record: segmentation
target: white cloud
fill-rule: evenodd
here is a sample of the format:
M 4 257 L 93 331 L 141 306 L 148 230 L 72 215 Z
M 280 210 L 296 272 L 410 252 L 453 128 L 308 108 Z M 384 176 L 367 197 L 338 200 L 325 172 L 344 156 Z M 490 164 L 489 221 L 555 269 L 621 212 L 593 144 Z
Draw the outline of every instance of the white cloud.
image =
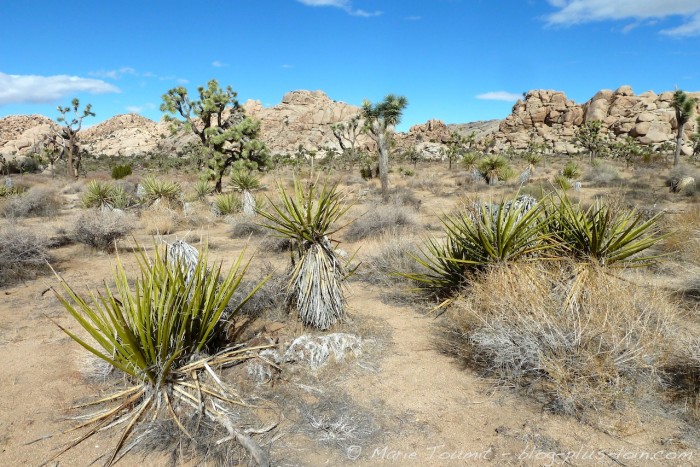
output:
M 118 79 L 125 75 L 137 75 L 136 70 L 130 67 L 120 67 L 122 68 L 111 70 L 101 70 L 89 72 L 88 75 L 100 78 L 114 79 Z
M 493 92 L 489 92 L 477 95 L 476 98 L 483 100 L 493 100 L 510 102 L 514 102 L 523 97 L 521 94 L 513 93 L 505 91 L 495 91 Z
M 422 17 L 420 16 L 415 15 L 413 16 L 409 16 L 404 18 L 405 20 L 410 21 L 418 21 L 422 19 Z
M 92 94 L 119 93 L 120 89 L 113 85 L 101 80 L 64 75 L 45 76 L 33 75 L 11 75 L 0 72 L 0 105 L 14 103 L 50 103 L 66 97 L 74 97 L 74 93 L 85 92 Z
M 228 66 L 228 65 L 220 61 L 216 60 L 212 62 L 212 66 L 215 67 L 219 68 Z
M 134 105 L 126 106 L 125 108 L 127 112 L 131 113 L 135 113 L 139 114 L 147 110 L 153 110 L 157 108 L 156 104 L 151 103 L 147 103 L 145 104 L 140 106 Z
M 285 69 L 289 69 L 293 68 L 293 65 L 289 64 L 283 64 L 282 63 L 281 68 Z
M 381 15 L 382 11 L 369 12 L 365 10 L 353 8 L 352 4 L 350 0 L 297 0 L 298 2 L 311 7 L 332 7 L 341 9 L 352 16 L 365 17 L 372 17 Z
M 659 19 L 674 16 L 682 16 L 684 23 L 672 29 L 662 31 L 662 33 L 673 36 L 687 36 L 700 34 L 700 2 L 696 0 L 556 0 L 548 0 L 549 4 L 559 10 L 546 17 L 550 25 L 568 25 L 599 21 L 614 20 L 633 20 L 638 22 L 642 20 Z

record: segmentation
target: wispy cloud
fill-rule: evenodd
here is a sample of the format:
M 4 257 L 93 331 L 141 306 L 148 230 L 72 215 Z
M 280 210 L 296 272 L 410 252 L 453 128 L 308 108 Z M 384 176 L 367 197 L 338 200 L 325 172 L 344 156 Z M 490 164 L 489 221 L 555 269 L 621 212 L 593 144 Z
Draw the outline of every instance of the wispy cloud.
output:
M 282 63 L 281 68 L 285 69 L 289 69 L 293 68 L 293 65 L 289 64 L 283 64 Z
M 211 65 L 214 67 L 220 68 L 222 67 L 226 67 L 229 65 L 227 64 L 217 60 L 214 60 Z
M 352 16 L 365 17 L 372 17 L 381 15 L 382 11 L 375 11 L 371 12 L 361 9 L 357 9 L 352 6 L 352 2 L 349 0 L 297 0 L 298 2 L 308 6 L 317 7 L 332 7 L 341 9 Z
M 88 75 L 91 76 L 104 79 L 119 79 L 125 75 L 137 75 L 136 70 L 130 67 L 122 67 L 118 69 L 108 70 L 100 70 L 88 72 Z
M 139 106 L 135 105 L 130 105 L 125 107 L 126 111 L 130 113 L 140 113 L 147 110 L 153 110 L 157 108 L 156 104 L 151 103 L 147 103 Z
M 66 97 L 74 97 L 74 93 L 83 92 L 92 94 L 119 93 L 120 89 L 113 85 L 101 80 L 64 75 L 45 76 L 33 75 L 13 75 L 0 73 L 0 104 L 23 103 L 51 103 Z
M 485 100 L 493 100 L 511 102 L 515 102 L 523 96 L 521 94 L 513 93 L 505 91 L 494 91 L 481 94 L 474 96 L 478 99 Z
M 679 26 L 661 31 L 661 33 L 671 36 L 689 36 L 700 35 L 700 3 L 696 0 L 548 0 L 549 4 L 558 10 L 547 16 L 547 20 L 550 25 L 572 25 L 590 22 L 614 20 L 614 21 L 633 20 L 632 25 L 624 27 L 622 32 L 627 32 L 641 21 L 665 18 L 675 16 L 681 16 L 684 22 Z
M 413 16 L 408 16 L 404 18 L 405 20 L 410 21 L 418 21 L 422 19 L 422 17 L 420 16 L 415 15 Z

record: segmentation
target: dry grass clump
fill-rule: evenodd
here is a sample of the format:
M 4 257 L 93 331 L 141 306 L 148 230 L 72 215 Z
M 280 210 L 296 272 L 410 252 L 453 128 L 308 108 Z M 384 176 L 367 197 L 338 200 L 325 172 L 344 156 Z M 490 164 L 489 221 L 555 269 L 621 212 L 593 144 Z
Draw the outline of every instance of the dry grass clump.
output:
M 4 217 L 13 219 L 17 218 L 36 217 L 52 217 L 57 215 L 62 203 L 56 191 L 50 188 L 37 186 L 31 188 L 27 191 L 21 194 L 11 197 L 2 205 L 1 212 Z
M 421 208 L 422 200 L 417 197 L 413 191 L 409 188 L 399 186 L 391 190 L 389 195 L 390 197 L 390 202 L 395 205 L 411 207 L 417 211 Z
M 504 385 L 525 388 L 551 410 L 585 419 L 592 411 L 620 407 L 635 396 L 638 387 L 648 392 L 660 388 L 659 370 L 667 364 L 667 359 L 676 344 L 676 312 L 666 296 L 656 289 L 640 287 L 610 274 L 593 264 L 569 265 L 516 264 L 491 268 L 472 284 L 469 294 L 456 300 L 452 309 L 449 330 L 445 333 L 444 348 Z
M 241 216 L 230 220 L 231 227 L 229 231 L 231 238 L 246 238 L 251 236 L 256 237 L 262 237 L 270 230 L 256 222 L 250 220 L 250 218 L 246 216 Z
M 394 231 L 385 234 L 378 238 L 375 245 L 364 245 L 363 250 L 370 253 L 363 259 L 354 276 L 363 281 L 374 283 L 382 286 L 391 287 L 400 284 L 406 284 L 417 285 L 413 282 L 397 272 L 418 274 L 426 273 L 424 268 L 415 258 L 420 255 L 420 243 L 418 239 L 412 236 L 403 235 L 398 232 Z
M 426 174 L 422 174 L 417 177 L 411 179 L 407 184 L 410 188 L 427 191 L 436 196 L 442 196 L 446 194 L 445 188 L 447 181 L 436 173 L 428 173 Z
M 672 255 L 674 259 L 685 265 L 700 265 L 700 207 L 696 206 L 691 206 L 682 212 L 674 213 L 667 213 L 662 219 L 662 230 L 669 233 L 659 245 L 661 252 Z
M 41 272 L 49 272 L 48 262 L 49 258 L 47 250 L 47 239 L 28 229 L 20 229 L 13 226 L 9 226 L 0 229 L 0 286 L 7 285 L 17 280 L 34 277 Z
M 602 187 L 611 185 L 618 185 L 623 181 L 617 169 L 609 164 L 599 163 L 591 167 L 590 171 L 584 176 L 584 181 L 588 182 L 591 186 Z
M 142 222 L 141 221 L 142 226 L 146 232 L 151 235 L 167 235 L 175 232 L 178 227 L 180 219 L 180 214 L 176 211 L 164 205 L 160 205 L 148 209 L 142 212 L 141 216 Z
M 372 237 L 377 237 L 387 232 L 411 229 L 416 223 L 414 214 L 401 205 L 383 205 L 370 208 L 369 212 L 354 221 L 346 230 L 345 237 L 348 241 L 354 242 Z
M 116 211 L 95 211 L 87 211 L 78 218 L 72 232 L 72 237 L 75 241 L 89 246 L 98 250 L 106 251 L 110 251 L 114 250 L 116 242 L 130 233 L 135 227 L 135 222 L 132 216 Z

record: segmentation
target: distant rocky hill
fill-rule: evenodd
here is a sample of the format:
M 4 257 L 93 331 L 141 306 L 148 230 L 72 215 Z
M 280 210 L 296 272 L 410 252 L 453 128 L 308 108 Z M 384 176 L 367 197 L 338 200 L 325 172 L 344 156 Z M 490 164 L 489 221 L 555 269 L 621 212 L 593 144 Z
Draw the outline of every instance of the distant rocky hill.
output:
M 636 96 L 628 85 L 614 90 L 602 90 L 584 104 L 575 103 L 562 92 L 550 90 L 533 90 L 515 104 L 511 114 L 506 119 L 447 125 L 437 119 L 411 127 L 408 132 L 396 135 L 399 148 L 414 146 L 428 158 L 441 157 L 441 150 L 452 131 L 468 134 L 475 131 L 477 141 L 493 137 L 495 150 L 507 148 L 525 149 L 531 139 L 548 142 L 559 153 L 574 153 L 578 151 L 571 142 L 577 128 L 587 121 L 600 120 L 613 137 L 620 138 L 631 136 L 643 144 L 651 145 L 674 140 L 677 124 L 671 104 L 673 92 L 655 93 L 651 91 Z M 301 146 L 307 149 L 340 148 L 330 128 L 333 124 L 349 120 L 360 111 L 359 107 L 333 100 L 321 91 L 298 90 L 287 93 L 279 104 L 265 108 L 260 101 L 249 100 L 242 105 L 247 114 L 261 121 L 261 137 L 273 154 L 292 154 Z M 172 134 L 167 123 L 154 121 L 134 114 L 116 116 L 81 132 L 81 145 L 92 154 L 110 156 L 130 156 L 152 154 L 178 154 L 186 144 L 197 140 L 193 134 L 185 132 Z M 10 159 L 31 153 L 57 124 L 43 115 L 5 117 L 0 119 L 0 156 Z M 373 146 L 368 137 L 361 136 L 359 143 L 367 147 Z M 692 134 L 696 124 L 693 120 L 687 127 L 687 134 Z M 692 151 L 687 144 L 684 148 L 686 155 Z M 699 99 L 700 93 L 689 93 Z
M 577 129 L 586 122 L 596 120 L 603 122 L 604 129 L 609 132 L 611 137 L 623 139 L 630 135 L 643 145 L 652 145 L 668 141 L 674 141 L 677 128 L 675 113 L 671 106 L 673 92 L 669 91 L 659 94 L 649 91 L 636 96 L 630 86 L 622 86 L 615 91 L 602 89 L 584 104 L 578 104 L 567 98 L 563 92 L 550 90 L 534 90 L 527 93 L 524 100 L 520 100 L 514 105 L 511 115 L 501 122 L 498 130 L 494 135 L 497 150 L 509 146 L 518 149 L 525 149 L 531 138 L 540 141 L 544 140 L 554 147 L 555 152 L 564 153 L 575 153 L 579 150 L 571 143 Z M 686 125 L 686 135 L 695 131 L 695 120 Z M 687 143 L 682 149 L 687 156 L 693 152 Z M 700 98 L 700 92 L 687 93 L 694 97 Z M 700 111 L 700 102 L 696 110 Z

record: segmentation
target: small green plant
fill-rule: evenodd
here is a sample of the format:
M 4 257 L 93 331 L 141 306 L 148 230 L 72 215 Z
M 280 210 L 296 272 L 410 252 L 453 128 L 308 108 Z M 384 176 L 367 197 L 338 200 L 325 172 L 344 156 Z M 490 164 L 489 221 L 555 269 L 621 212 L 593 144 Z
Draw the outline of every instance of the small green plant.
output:
M 480 162 L 478 166 L 480 174 L 489 185 L 495 185 L 500 181 L 504 181 L 513 176 L 513 172 L 509 164 L 507 159 L 499 155 L 493 155 L 487 157 Z
M 118 180 L 126 177 L 132 174 L 132 168 L 131 164 L 127 164 L 123 165 L 117 165 L 112 168 L 111 175 L 113 179 Z
M 117 209 L 124 209 L 128 208 L 134 204 L 134 200 L 132 194 L 122 185 L 116 185 L 114 188 L 113 200 L 111 206 Z
M 552 182 L 554 186 L 564 191 L 567 191 L 573 188 L 573 186 L 570 179 L 563 175 L 558 174 L 553 177 Z
M 234 193 L 222 193 L 224 194 L 219 194 L 215 197 L 212 209 L 214 214 L 218 216 L 225 216 L 234 214 L 240 211 L 242 207 L 242 203 L 239 197 Z
M 475 151 L 467 151 L 462 155 L 461 164 L 464 169 L 468 171 L 472 171 L 476 168 L 481 157 L 481 154 Z
M 564 167 L 561 171 L 561 175 L 569 180 L 573 180 L 580 176 L 580 169 L 578 165 L 573 161 L 568 161 Z
M 214 187 L 208 180 L 204 180 L 200 179 L 195 183 L 194 188 L 194 200 L 204 200 L 208 196 L 214 192 Z
M 431 239 L 427 240 L 420 256 L 415 258 L 428 272 L 403 274 L 406 278 L 416 281 L 439 298 L 447 298 L 455 294 L 465 283 L 470 275 L 491 265 L 513 262 L 536 252 L 540 253 L 552 247 L 550 242 L 545 242 L 549 238 L 541 215 L 548 198 L 537 202 L 529 196 L 523 196 L 494 205 L 480 203 L 474 211 L 463 211 L 441 219 L 446 239 L 444 243 Z
M 569 255 L 578 259 L 591 260 L 605 266 L 616 264 L 627 266 L 648 264 L 656 256 L 635 256 L 639 253 L 650 248 L 664 237 L 656 235 L 656 225 L 659 215 L 646 220 L 643 215 L 634 210 L 620 209 L 608 203 L 599 200 L 586 211 L 580 205 L 572 203 L 566 195 L 561 195 L 558 206 L 549 207 L 547 215 L 549 229 L 562 255 Z
M 280 201 L 276 202 L 269 200 L 270 210 L 258 210 L 259 214 L 270 222 L 264 225 L 276 232 L 278 236 L 292 240 L 295 246 L 292 252 L 292 270 L 287 292 L 290 300 L 294 303 L 303 323 L 325 330 L 339 320 L 343 320 L 345 313 L 345 301 L 342 286 L 347 273 L 331 242 L 330 236 L 343 227 L 334 227 L 352 205 L 345 203 L 345 195 L 337 190 L 337 186 L 326 183 L 319 187 L 317 182 L 312 182 L 305 186 L 295 178 L 293 194 L 288 194 L 280 183 L 279 187 Z
M 82 197 L 82 203 L 85 208 L 94 208 L 111 207 L 114 202 L 116 193 L 115 190 L 115 186 L 111 183 L 98 180 L 90 180 L 86 186 L 85 192 Z
M 232 436 L 239 439 L 221 404 L 243 404 L 242 400 L 215 375 L 212 380 L 203 373 L 214 374 L 213 368 L 240 363 L 254 356 L 248 349 L 237 347 L 216 353 L 215 338 L 221 330 L 220 323 L 229 303 L 241 284 L 247 265 L 240 254 L 229 271 L 224 273 L 221 263 L 209 268 L 206 250 L 194 257 L 155 248 L 155 257 L 150 258 L 140 246 L 137 255 L 140 273 L 133 282 L 118 257 L 114 280 L 114 289 L 105 284 L 103 293 L 89 293 L 89 299 L 78 293 L 59 276 L 62 293 L 55 292 L 59 301 L 91 339 L 87 339 L 59 325 L 62 330 L 85 349 L 124 374 L 128 386 L 120 387 L 114 394 L 86 405 L 113 406 L 95 413 L 75 429 L 87 429 L 86 433 L 54 456 L 51 461 L 106 427 L 119 425 L 124 427 L 106 464 L 114 463 L 138 425 L 159 420 L 171 420 L 188 438 L 192 437 L 179 419 L 186 415 L 206 417 L 227 427 Z M 263 284 L 259 284 L 232 309 L 235 314 Z M 137 444 L 146 436 L 141 432 L 132 443 Z
M 232 172 L 231 178 L 231 182 L 235 189 L 242 192 L 242 210 L 245 215 L 254 215 L 256 211 L 256 201 L 251 191 L 259 188 L 261 184 L 260 179 L 253 174 L 250 170 L 236 170 Z
M 143 199 L 146 203 L 151 204 L 157 201 L 169 204 L 175 204 L 179 203 L 182 192 L 180 185 L 176 182 L 165 180 L 161 180 L 151 175 L 149 175 L 143 179 L 142 183 L 143 189 Z

